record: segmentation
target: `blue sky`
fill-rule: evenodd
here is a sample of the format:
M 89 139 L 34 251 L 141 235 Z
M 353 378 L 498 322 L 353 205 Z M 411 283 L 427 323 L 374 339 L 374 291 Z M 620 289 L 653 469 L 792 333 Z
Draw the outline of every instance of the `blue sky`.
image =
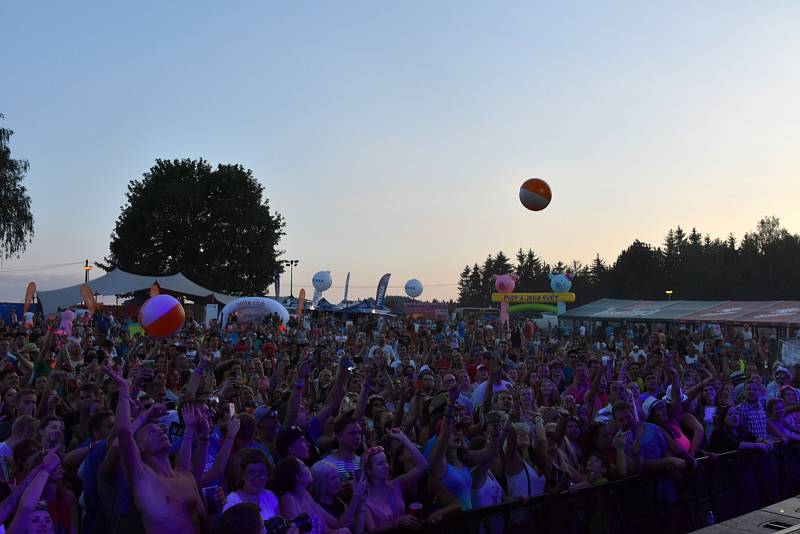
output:
M 0 299 L 19 301 L 30 278 L 46 289 L 83 281 L 80 266 L 22 272 L 11 269 L 103 258 L 129 180 L 137 178 L 158 158 L 202 157 L 213 163 L 242 163 L 264 183 L 272 207 L 286 218 L 285 257 L 301 259 L 294 282 L 308 288 L 315 270 L 332 270 L 331 300 L 338 300 L 347 270 L 356 296 L 369 296 L 382 273 L 393 272 L 392 286 L 416 276 L 427 286 L 423 297 L 455 297 L 455 282 L 462 267 L 501 249 L 508 253 L 530 247 L 547 260 L 591 260 L 597 252 L 610 261 L 635 238 L 658 243 L 670 226 L 696 227 L 705 234 L 742 236 L 764 215 L 777 215 L 791 231 L 799 231 L 800 137 L 799 3 L 793 2 L 501 2 L 209 2 L 61 3 L 5 0 L 0 6 L 4 37 L 3 126 L 14 130 L 12 154 L 30 160 L 29 186 L 36 222 L 35 240 L 21 259 L 2 263 Z M 545 177 L 553 189 L 554 203 L 541 213 L 526 212 L 516 199 L 520 183 L 533 176 Z

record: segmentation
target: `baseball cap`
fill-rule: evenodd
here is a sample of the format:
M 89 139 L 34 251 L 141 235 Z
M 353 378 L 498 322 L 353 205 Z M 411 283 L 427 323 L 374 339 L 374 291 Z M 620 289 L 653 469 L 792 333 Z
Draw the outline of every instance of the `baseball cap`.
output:
M 265 405 L 261 405 L 256 408 L 253 415 L 257 423 L 265 417 L 277 418 L 278 416 L 277 410 L 274 409 Z
M 783 372 L 790 376 L 791 376 L 791 374 L 789 370 L 785 367 L 784 366 L 780 366 L 776 368 L 774 373 L 775 373 L 776 376 L 778 373 Z
M 744 372 L 740 371 L 734 371 L 736 372 L 732 372 L 729 376 L 730 380 L 735 381 L 740 380 L 744 380 L 745 376 Z
M 276 449 L 281 456 L 286 456 L 289 448 L 299 439 L 305 435 L 302 429 L 296 426 L 292 426 L 280 430 L 277 435 L 275 441 Z

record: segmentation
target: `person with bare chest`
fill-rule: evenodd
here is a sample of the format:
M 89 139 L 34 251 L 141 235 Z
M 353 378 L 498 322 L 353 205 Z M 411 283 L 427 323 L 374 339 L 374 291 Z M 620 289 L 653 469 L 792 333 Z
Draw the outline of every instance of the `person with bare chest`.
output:
M 117 405 L 116 422 L 121 460 L 125 474 L 133 490 L 135 504 L 142 515 L 146 532 L 151 533 L 169 532 L 173 534 L 195 533 L 208 531 L 206 511 L 191 471 L 183 468 L 173 469 L 169 459 L 170 445 L 166 432 L 156 424 L 149 422 L 142 425 L 134 434 L 131 428 L 129 385 L 127 380 L 107 366 L 102 369 L 119 386 L 119 401 Z

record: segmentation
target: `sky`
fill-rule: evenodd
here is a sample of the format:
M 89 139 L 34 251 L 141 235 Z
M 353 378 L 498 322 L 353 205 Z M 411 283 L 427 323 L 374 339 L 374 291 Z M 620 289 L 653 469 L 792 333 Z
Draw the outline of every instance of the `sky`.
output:
M 285 258 L 301 261 L 294 270 L 295 294 L 319 270 L 331 270 L 335 286 L 325 296 L 338 302 L 347 271 L 352 272 L 350 298 L 372 296 L 381 274 L 392 273 L 390 294 L 400 294 L 405 281 L 415 276 L 426 286 L 423 298 L 454 298 L 461 269 L 502 249 L 507 255 L 530 247 L 547 261 L 590 261 L 597 254 L 611 262 L 635 238 L 658 245 L 669 228 L 679 225 L 716 236 L 743 235 L 764 215 L 776 215 L 789 230 L 800 233 L 800 134 L 799 3 L 791 1 L 563 2 L 378 2 L 164 1 L 68 3 L 2 0 L 3 38 L 2 127 L 13 129 L 12 155 L 31 162 L 26 180 L 35 216 L 35 237 L 23 256 L 0 265 L 0 300 L 20 302 L 30 279 L 46 290 L 83 282 L 82 260 L 102 261 L 130 179 L 137 179 L 159 158 L 204 158 L 212 163 L 241 163 L 265 185 L 271 208 L 286 218 Z M 518 201 L 518 186 L 531 176 L 546 179 L 554 193 L 550 207 L 539 213 L 526 211 Z

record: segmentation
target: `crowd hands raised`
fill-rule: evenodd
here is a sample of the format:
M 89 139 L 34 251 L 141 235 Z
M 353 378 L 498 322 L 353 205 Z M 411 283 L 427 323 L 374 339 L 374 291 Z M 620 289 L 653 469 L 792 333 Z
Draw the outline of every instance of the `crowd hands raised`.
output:
M 673 500 L 676 483 L 702 457 L 741 449 L 757 455 L 800 439 L 800 365 L 788 370 L 777 362 L 775 341 L 755 338 L 748 328 L 732 339 L 714 338 L 710 332 L 650 332 L 645 326 L 589 332 L 540 331 L 530 322 L 438 321 L 363 317 L 350 321 L 324 314 L 282 325 L 272 316 L 253 322 L 235 322 L 223 331 L 188 321 L 181 332 L 168 340 L 129 335 L 129 319 L 99 312 L 74 322 L 71 333 L 59 329 L 60 316 L 39 319 L 32 328 L 3 324 L 0 340 L 0 521 L 7 533 L 280 532 L 355 533 L 418 529 L 464 511 L 566 490 L 575 492 L 638 473 L 659 482 L 658 499 Z

